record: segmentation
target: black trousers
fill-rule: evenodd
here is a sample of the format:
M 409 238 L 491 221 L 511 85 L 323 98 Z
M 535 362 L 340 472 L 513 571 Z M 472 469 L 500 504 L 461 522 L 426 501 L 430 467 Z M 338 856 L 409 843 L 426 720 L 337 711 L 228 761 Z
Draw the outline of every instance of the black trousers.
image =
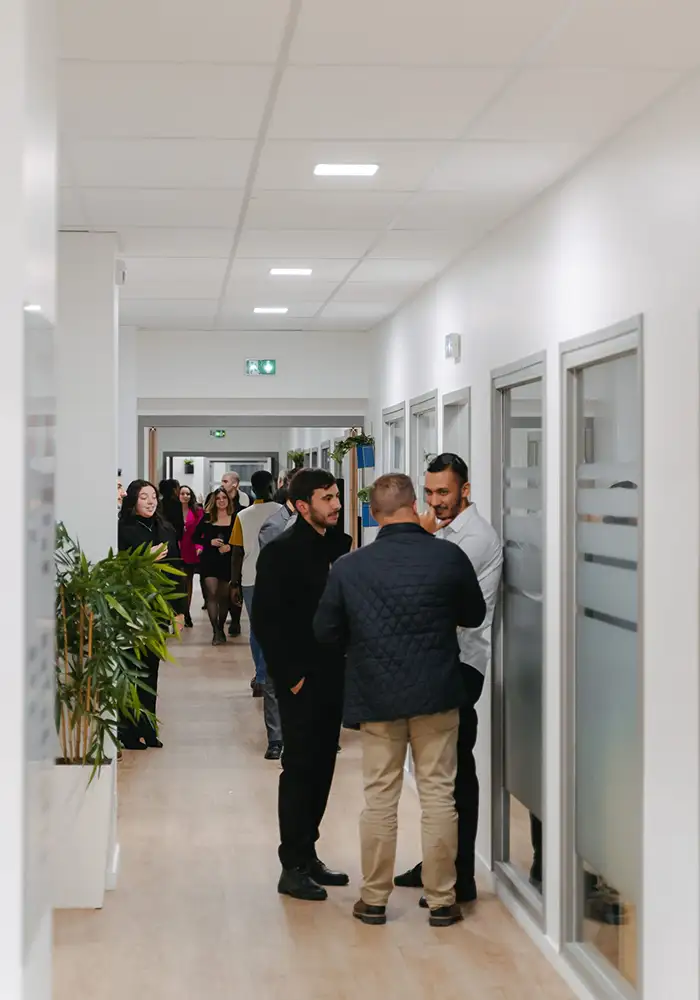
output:
M 150 692 L 139 687 L 138 694 L 141 707 L 156 716 L 157 691 L 160 661 L 156 654 L 149 652 L 142 661 L 143 666 L 141 672 L 143 682 L 149 687 Z M 156 732 L 151 722 L 142 714 L 136 723 L 120 715 L 119 724 L 119 739 L 126 744 L 138 742 L 142 737 L 147 743 L 153 741 L 156 736 Z
M 482 693 L 484 684 L 484 676 L 473 667 L 467 665 L 463 666 L 463 677 L 467 691 L 467 700 L 460 710 L 460 724 L 458 742 L 458 764 L 454 795 L 458 818 L 458 853 L 456 862 L 458 886 L 467 885 L 474 879 L 475 867 L 475 846 L 479 813 L 479 786 L 474 755 L 474 749 L 477 737 L 478 719 L 475 707 Z
M 293 695 L 289 689 L 275 685 L 279 708 L 284 746 L 280 779 L 278 805 L 280 836 L 279 859 L 284 868 L 302 868 L 316 857 L 316 843 L 319 838 L 319 828 L 326 809 L 336 763 L 342 713 L 342 677 L 320 678 L 310 675 L 297 695 Z

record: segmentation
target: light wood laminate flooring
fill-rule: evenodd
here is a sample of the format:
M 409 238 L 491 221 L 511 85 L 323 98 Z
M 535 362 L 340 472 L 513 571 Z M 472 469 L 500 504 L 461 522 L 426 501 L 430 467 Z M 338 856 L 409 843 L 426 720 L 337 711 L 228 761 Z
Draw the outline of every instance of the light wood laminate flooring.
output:
M 265 743 L 261 701 L 250 698 L 251 659 L 245 639 L 212 649 L 209 629 L 201 619 L 175 648 L 179 663 L 162 667 L 159 706 L 165 749 L 126 753 L 119 769 L 119 830 L 121 866 L 117 891 L 108 893 L 102 911 L 61 911 L 55 915 L 54 1000 L 375 1000 L 572 1000 L 572 994 L 496 898 L 485 892 L 460 926 L 439 930 L 429 928 L 416 891 L 396 890 L 391 899 L 387 927 L 367 928 L 350 917 L 360 878 L 357 822 L 362 803 L 359 748 L 356 735 L 344 730 L 336 777 L 318 851 L 324 862 L 350 872 L 351 887 L 330 891 L 329 901 L 317 905 L 278 897 L 276 794 L 279 765 L 262 759 Z M 419 858 L 419 811 L 415 795 L 406 788 L 401 802 L 398 871 Z

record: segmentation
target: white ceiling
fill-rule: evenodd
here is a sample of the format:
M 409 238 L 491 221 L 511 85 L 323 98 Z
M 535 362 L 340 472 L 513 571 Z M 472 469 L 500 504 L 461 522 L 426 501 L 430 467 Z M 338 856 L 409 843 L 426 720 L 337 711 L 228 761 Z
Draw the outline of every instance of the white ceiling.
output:
M 342 0 L 202 0 L 195 8 L 190 0 L 60 0 L 61 223 L 64 228 L 117 230 L 127 267 L 121 321 L 148 328 L 360 330 L 375 326 L 462 253 L 527 204 L 700 64 L 700 5 L 682 0 Z M 374 178 L 315 178 L 312 169 L 317 162 L 377 162 L 381 168 Z M 270 267 L 313 267 L 311 278 L 270 278 Z M 288 306 L 287 316 L 254 316 L 254 306 Z

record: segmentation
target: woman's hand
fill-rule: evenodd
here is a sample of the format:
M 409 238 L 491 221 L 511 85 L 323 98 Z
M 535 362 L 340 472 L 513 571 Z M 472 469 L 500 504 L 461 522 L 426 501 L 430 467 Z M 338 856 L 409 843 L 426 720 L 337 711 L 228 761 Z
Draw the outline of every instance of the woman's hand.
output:
M 161 543 L 158 545 L 151 545 L 151 552 L 155 557 L 157 561 L 161 561 L 166 558 L 168 548 L 166 543 Z
M 225 554 L 231 551 L 231 546 L 227 544 L 222 544 L 219 549 L 220 554 Z
M 222 546 L 223 544 L 222 540 L 219 538 L 213 538 L 211 541 L 211 545 L 214 547 L 218 548 Z
M 184 627 L 184 622 L 185 620 L 184 615 L 180 614 L 175 617 L 174 627 L 176 636 L 180 636 Z

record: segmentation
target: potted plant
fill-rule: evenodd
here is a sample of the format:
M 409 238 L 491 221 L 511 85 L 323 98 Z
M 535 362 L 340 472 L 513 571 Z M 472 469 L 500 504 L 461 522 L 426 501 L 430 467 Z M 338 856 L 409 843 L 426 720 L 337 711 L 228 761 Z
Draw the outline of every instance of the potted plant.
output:
M 374 452 L 375 438 L 352 427 L 349 436 L 339 441 L 330 457 L 340 465 L 344 458 L 354 447 L 357 451 L 358 469 L 374 468 L 375 462 L 375 456 Z
M 370 500 L 370 487 L 364 487 L 358 490 L 357 495 L 358 499 L 361 504 L 361 516 L 362 526 L 367 528 L 372 527 L 378 527 L 378 523 L 374 518 L 371 511 Z
M 304 467 L 305 454 L 303 450 L 293 450 L 288 452 L 288 461 L 294 469 L 298 469 Z
M 194 460 L 188 458 L 184 460 L 184 474 L 189 475 L 194 474 L 195 470 Z
M 53 842 L 58 850 L 52 866 L 54 907 L 97 908 L 102 906 L 110 858 L 110 844 L 115 844 L 115 761 L 119 715 L 137 719 L 142 711 L 138 692 L 145 688 L 140 668 L 141 658 L 148 649 L 164 659 L 169 658 L 166 641 L 175 617 L 167 600 L 175 596 L 179 571 L 159 562 L 149 550 L 113 553 L 97 563 L 92 564 L 60 524 L 57 532 L 56 565 L 55 718 L 59 749 L 52 777 Z

